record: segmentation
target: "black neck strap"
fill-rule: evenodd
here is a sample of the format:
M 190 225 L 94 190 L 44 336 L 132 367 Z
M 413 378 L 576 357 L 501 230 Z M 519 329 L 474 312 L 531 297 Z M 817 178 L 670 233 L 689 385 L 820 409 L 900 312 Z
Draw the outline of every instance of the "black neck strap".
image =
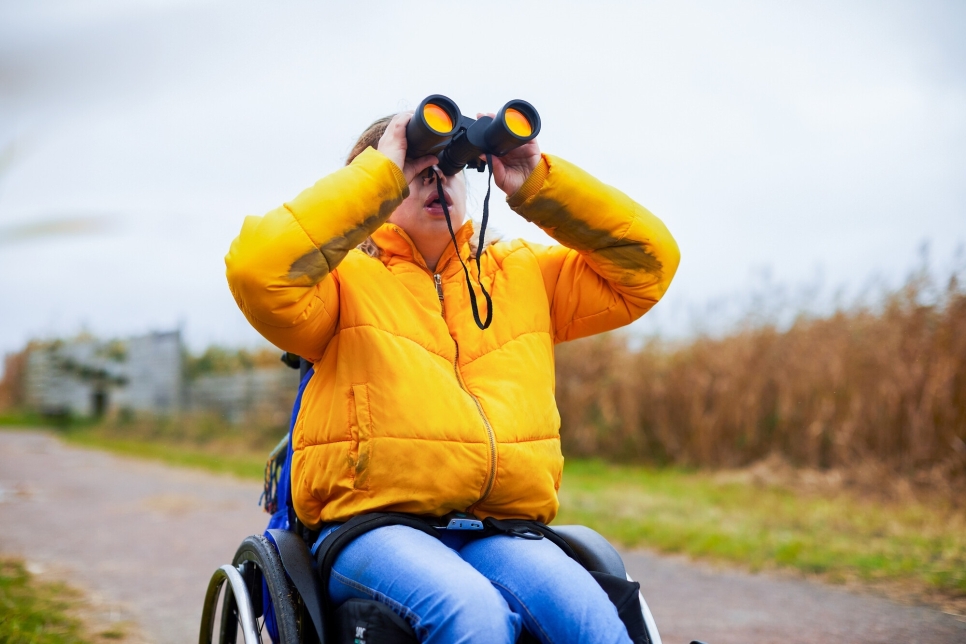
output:
M 461 257 L 444 192 L 440 175 L 434 168 L 433 172 L 435 176 L 439 200 L 441 204 L 457 257 L 459 260 L 464 272 L 470 297 L 472 312 L 477 326 L 483 331 L 491 325 L 493 311 L 491 297 L 482 285 L 481 256 L 485 247 L 485 234 L 489 213 L 489 203 L 492 175 L 492 156 L 487 153 L 486 158 L 488 169 L 487 190 L 484 201 L 482 218 L 476 259 L 479 286 L 486 301 L 487 312 L 485 321 L 481 320 L 478 304 L 468 268 Z

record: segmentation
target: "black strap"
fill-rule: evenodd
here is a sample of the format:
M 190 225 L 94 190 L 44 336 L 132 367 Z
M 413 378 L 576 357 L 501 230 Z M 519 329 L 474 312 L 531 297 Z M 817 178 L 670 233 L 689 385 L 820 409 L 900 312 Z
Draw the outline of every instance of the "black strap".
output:
M 484 525 L 490 532 L 484 531 L 484 535 L 500 533 L 527 539 L 538 540 L 544 538 L 558 546 L 566 555 L 585 567 L 582 559 L 575 551 L 566 540 L 547 525 L 533 520 L 511 519 L 498 520 L 491 517 L 484 520 Z
M 320 644 L 325 644 L 324 622 L 322 608 L 322 600 L 323 594 L 320 589 L 315 564 L 310 555 L 305 541 L 292 531 L 277 529 L 269 529 L 268 533 L 275 542 L 284 570 L 295 586 L 309 614 L 318 637 Z
M 341 551 L 355 539 L 371 530 L 392 525 L 402 525 L 416 529 L 436 538 L 440 537 L 441 526 L 446 522 L 396 512 L 381 512 L 357 515 L 326 536 L 316 551 L 313 570 L 318 569 L 318 582 L 316 595 L 306 583 L 289 574 L 308 606 L 319 606 L 323 615 L 333 615 L 328 591 L 332 567 Z M 547 525 L 537 521 L 518 519 L 497 519 L 489 517 L 483 521 L 484 530 L 477 533 L 480 537 L 501 534 L 527 539 L 537 540 L 545 538 L 555 544 L 568 556 L 586 568 L 584 561 L 565 539 Z M 307 549 L 302 539 L 290 532 L 272 530 L 273 537 L 277 531 L 289 535 L 293 541 L 298 541 L 304 551 L 307 556 Z M 276 537 L 285 568 L 289 570 L 285 555 L 282 551 L 282 540 Z M 322 634 L 321 617 L 317 629 L 320 633 L 320 644 L 326 644 Z M 310 603 L 306 595 L 320 598 Z M 310 612 L 314 622 L 317 616 Z
M 540 540 L 545 537 L 539 526 L 532 521 L 518 520 L 500 520 L 489 517 L 483 520 L 484 530 L 481 536 L 489 536 L 495 534 L 503 534 L 509 536 L 513 536 L 529 540 Z
M 434 168 L 433 172 L 436 180 L 438 195 L 456 253 L 464 272 L 470 297 L 472 311 L 476 324 L 482 331 L 490 326 L 493 314 L 492 299 L 482 284 L 481 256 L 485 247 L 485 232 L 489 215 L 489 203 L 492 175 L 492 158 L 490 154 L 486 154 L 486 160 L 488 168 L 488 176 L 487 191 L 484 199 L 482 220 L 476 259 L 479 286 L 487 303 L 487 312 L 485 321 L 481 320 L 477 301 L 469 271 L 460 254 L 444 193 L 440 175 Z
M 326 536 L 316 551 L 315 556 L 321 582 L 322 609 L 325 615 L 332 615 L 332 610 L 328 590 L 332 567 L 336 559 L 343 549 L 356 538 L 374 529 L 392 525 L 404 525 L 421 531 L 439 539 L 438 531 L 426 521 L 415 516 L 401 513 L 384 512 L 359 515 L 354 517 Z M 325 640 L 319 640 L 324 644 Z
M 530 539 L 538 539 L 545 538 L 555 544 L 567 555 L 587 570 L 608 596 L 617 609 L 620 619 L 624 623 L 632 642 L 636 644 L 652 644 L 653 638 L 649 632 L 642 613 L 640 599 L 640 584 L 621 577 L 593 570 L 566 540 L 559 534 L 548 526 L 537 521 L 525 520 L 498 520 L 488 517 L 484 522 L 486 529 L 482 536 L 486 536 L 488 530 L 492 533 L 500 533 Z
M 640 599 L 640 584 L 629 580 L 625 577 L 621 577 L 597 571 L 589 571 L 591 575 L 606 594 L 617 610 L 618 615 L 626 628 L 631 641 L 635 644 L 653 644 L 653 639 L 644 619 Z

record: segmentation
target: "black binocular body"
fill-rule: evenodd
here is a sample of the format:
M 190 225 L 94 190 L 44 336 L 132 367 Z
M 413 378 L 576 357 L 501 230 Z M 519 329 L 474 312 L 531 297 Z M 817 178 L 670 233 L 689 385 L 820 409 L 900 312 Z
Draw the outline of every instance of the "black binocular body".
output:
M 477 120 L 463 115 L 453 101 L 443 95 L 431 95 L 420 103 L 407 127 L 407 156 L 411 158 L 433 155 L 437 157 L 440 170 L 447 176 L 452 176 L 467 166 L 475 168 L 481 172 L 485 170 L 487 164 L 480 159 L 480 155 L 502 156 L 536 137 L 540 130 L 540 118 L 534 107 L 524 100 L 513 100 L 505 104 L 494 117 L 484 116 Z

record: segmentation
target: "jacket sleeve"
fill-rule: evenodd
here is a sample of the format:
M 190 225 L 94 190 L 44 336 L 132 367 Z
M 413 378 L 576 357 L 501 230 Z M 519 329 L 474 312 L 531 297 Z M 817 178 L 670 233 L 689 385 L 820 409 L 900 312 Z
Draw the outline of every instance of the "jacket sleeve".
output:
M 333 335 L 339 318 L 339 283 L 336 268 L 345 256 L 384 222 L 409 193 L 407 182 L 396 164 L 370 147 L 347 166 L 324 178 L 291 201 L 261 217 L 250 216 L 245 219 L 240 234 L 233 242 L 225 259 L 229 286 L 237 304 L 251 324 L 270 342 L 314 362 L 320 359 Z
M 536 255 L 542 272 L 549 302 L 555 342 L 562 342 L 614 329 L 632 322 L 648 311 L 665 293 L 678 267 L 680 255 L 676 242 L 660 220 L 620 191 L 597 180 L 575 166 L 559 158 L 546 155 L 517 192 L 508 198 L 509 205 L 524 218 L 536 224 L 562 245 L 548 247 L 528 244 Z

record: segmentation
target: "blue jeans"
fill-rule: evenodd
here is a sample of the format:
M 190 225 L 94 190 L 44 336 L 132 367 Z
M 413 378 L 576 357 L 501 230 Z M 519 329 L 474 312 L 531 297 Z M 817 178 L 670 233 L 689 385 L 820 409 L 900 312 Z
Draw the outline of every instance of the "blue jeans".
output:
M 545 644 L 562 644 L 566 642 L 593 642 L 601 644 L 627 644 L 631 642 L 613 604 L 589 573 L 549 540 L 530 540 L 503 535 L 480 538 L 467 531 L 443 531 L 441 540 L 406 526 L 386 526 L 364 534 L 348 545 L 338 556 L 332 570 L 329 592 L 335 606 L 351 598 L 375 599 L 388 605 L 412 626 L 420 642 L 431 644 L 480 642 L 515 644 L 523 626 Z M 324 530 L 320 539 L 337 528 Z

